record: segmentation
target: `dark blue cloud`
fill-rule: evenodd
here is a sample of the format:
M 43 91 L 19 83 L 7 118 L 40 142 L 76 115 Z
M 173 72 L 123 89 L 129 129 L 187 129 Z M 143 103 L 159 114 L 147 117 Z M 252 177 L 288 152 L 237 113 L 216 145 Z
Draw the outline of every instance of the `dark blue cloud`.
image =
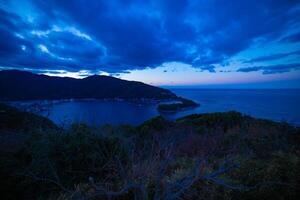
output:
M 20 53 L 21 49 L 21 45 L 23 45 L 27 43 L 28 42 L 16 36 L 16 33 L 22 31 L 22 28 L 24 28 L 24 23 L 21 22 L 20 17 L 12 13 L 10 13 L 0 9 L 0 48 L 0 54 L 1 58 L 3 57 L 16 55 L 16 54 Z
M 212 73 L 216 73 L 215 68 L 215 66 L 211 65 L 206 65 L 208 66 L 204 66 L 200 68 L 204 71 L 206 70 Z
M 281 39 L 282 42 L 293 42 L 291 43 L 296 42 L 300 42 L 300 32 L 296 33 L 295 33 L 287 36 Z
M 281 73 L 288 72 L 294 70 L 296 70 L 300 68 L 300 63 L 293 63 L 291 64 L 281 64 L 277 65 L 263 66 L 256 66 L 240 68 L 236 71 L 239 72 L 249 72 L 262 71 L 264 75 L 265 74 L 270 74 Z
M 295 55 L 300 55 L 300 51 L 295 51 L 291 52 L 285 53 L 274 54 L 266 56 L 263 56 L 252 59 L 246 62 L 250 63 L 257 62 L 266 61 L 277 60 L 288 56 Z
M 48 51 L 60 58 L 65 59 L 74 59 L 79 62 L 87 64 L 100 62 L 101 57 L 103 57 L 105 53 L 105 49 L 99 44 L 89 39 L 83 37 L 77 36 L 70 32 L 63 32 L 53 31 L 43 37 L 39 37 L 39 42 L 47 47 Z
M 33 8 L 27 11 L 24 7 L 25 16 L 34 16 L 34 20 L 30 21 L 20 14 L 16 6 L 4 5 L 0 11 L 0 46 L 0 65 L 10 67 L 44 69 L 64 69 L 72 71 L 81 70 L 100 70 L 112 73 L 117 73 L 132 69 L 142 69 L 146 67 L 155 67 L 163 63 L 176 61 L 189 64 L 211 72 L 216 72 L 213 65 L 221 63 L 252 45 L 254 40 L 263 37 L 265 42 L 277 41 L 291 29 L 294 29 L 299 19 L 299 3 L 295 1 L 277 0 L 279 1 L 264 0 L 259 2 L 234 0 L 230 1 L 189 0 L 167 1 L 156 0 L 152 1 L 128 0 L 112 1 L 92 0 L 88 1 L 74 0 L 70 1 L 52 0 L 34 0 L 29 2 Z M 291 35 L 281 40 L 284 42 L 298 42 L 297 35 Z M 289 53 L 281 53 L 277 57 L 286 57 Z M 276 55 L 259 59 L 275 59 Z

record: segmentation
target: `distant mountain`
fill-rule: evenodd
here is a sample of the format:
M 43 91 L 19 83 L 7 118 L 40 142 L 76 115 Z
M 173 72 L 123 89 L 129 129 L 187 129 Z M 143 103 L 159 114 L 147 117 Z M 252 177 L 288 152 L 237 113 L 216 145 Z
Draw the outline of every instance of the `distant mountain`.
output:
M 123 80 L 109 76 L 95 75 L 81 79 L 62 77 L 56 77 L 34 74 L 29 72 L 14 70 L 4 70 L 0 72 L 0 100 L 25 100 L 48 99 L 68 99 L 75 98 L 73 99 L 92 98 L 98 99 L 111 98 L 136 99 L 141 99 L 143 98 L 160 100 L 165 99 L 177 99 L 177 96 L 169 90 L 145 84 L 141 82 Z

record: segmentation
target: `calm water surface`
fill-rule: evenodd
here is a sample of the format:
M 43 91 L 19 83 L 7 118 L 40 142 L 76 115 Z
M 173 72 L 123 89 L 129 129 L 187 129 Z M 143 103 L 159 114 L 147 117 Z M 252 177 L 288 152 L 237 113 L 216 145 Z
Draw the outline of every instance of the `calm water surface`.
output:
M 201 104 L 199 108 L 184 111 L 173 114 L 163 114 L 167 119 L 175 119 L 189 114 L 198 113 L 220 112 L 234 110 L 251 115 L 255 117 L 288 122 L 295 125 L 300 126 L 300 90 L 239 90 L 185 89 L 172 89 L 172 91 L 178 95 L 195 101 Z M 156 109 L 157 103 L 137 103 L 122 101 L 88 100 L 90 101 L 77 100 L 75 101 L 65 101 L 52 104 L 49 108 L 49 112 L 42 113 L 59 125 L 66 124 L 73 122 L 85 122 L 91 125 L 116 124 L 127 124 L 138 125 L 146 120 L 159 115 Z
M 259 118 L 270 119 L 276 121 L 283 121 L 300 126 L 300 90 L 281 90 L 277 89 L 271 90 L 219 90 L 215 90 L 209 89 L 205 90 L 201 89 L 177 89 L 172 91 L 179 95 L 195 101 L 202 105 L 194 110 L 190 110 L 179 113 L 174 116 L 176 118 L 185 115 L 195 113 L 199 113 L 220 112 L 234 110 Z

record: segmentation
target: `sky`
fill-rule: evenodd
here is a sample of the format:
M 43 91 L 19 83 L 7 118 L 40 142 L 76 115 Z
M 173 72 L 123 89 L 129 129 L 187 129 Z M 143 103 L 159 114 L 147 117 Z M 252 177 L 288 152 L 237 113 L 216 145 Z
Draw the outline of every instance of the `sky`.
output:
M 66 76 L 80 78 L 95 74 L 115 76 L 123 79 L 140 81 L 150 84 L 167 87 L 233 88 L 300 88 L 300 0 L 262 0 L 258 1 L 248 0 L 151 0 L 103 0 L 0 0 L 0 70 L 16 69 L 54 76 Z

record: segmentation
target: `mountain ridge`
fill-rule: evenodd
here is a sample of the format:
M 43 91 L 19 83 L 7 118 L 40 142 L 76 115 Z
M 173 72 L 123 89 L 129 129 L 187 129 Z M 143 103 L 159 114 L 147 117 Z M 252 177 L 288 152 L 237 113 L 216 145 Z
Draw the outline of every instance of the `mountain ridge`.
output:
M 100 75 L 94 75 L 81 79 L 66 77 L 49 76 L 41 74 L 35 74 L 30 72 L 17 70 L 4 70 L 0 72 L 0 100 L 34 100 L 47 99 L 51 100 L 58 99 L 74 99 L 93 98 L 97 99 L 112 98 L 135 99 L 154 99 L 158 100 L 171 99 L 177 99 L 178 97 L 169 90 L 157 87 L 140 82 L 134 81 L 129 81 L 108 76 Z

